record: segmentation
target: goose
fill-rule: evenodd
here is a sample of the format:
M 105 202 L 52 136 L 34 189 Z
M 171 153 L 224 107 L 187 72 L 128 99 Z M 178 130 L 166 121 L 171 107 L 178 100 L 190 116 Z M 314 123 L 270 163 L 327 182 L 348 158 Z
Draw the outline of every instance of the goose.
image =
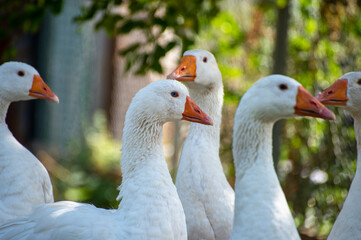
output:
M 236 173 L 235 194 L 235 204 L 233 230 L 230 239 L 275 240 L 295 240 L 300 238 L 285 197 L 274 169 L 272 154 L 272 129 L 275 122 L 280 119 L 293 117 L 299 115 L 317 117 L 331 120 L 335 118 L 334 114 L 325 107 L 294 79 L 281 75 L 270 75 L 259 80 L 244 94 L 236 111 L 234 121 L 233 144 L 232 148 Z
M 351 72 L 344 75 L 328 88 L 316 97 L 324 104 L 327 105 L 334 105 L 342 107 L 350 113 L 354 120 L 354 126 L 357 145 L 357 165 L 356 172 L 350 187 L 349 191 L 342 208 L 334 224 L 328 237 L 329 240 L 333 240 L 346 239 L 350 240 L 357 239 L 361 239 L 361 207 L 360 203 L 361 195 L 361 175 L 360 171 L 361 165 L 361 72 Z
M 187 88 L 176 80 L 160 80 L 151 83 L 139 91 L 132 100 L 126 114 L 122 142 L 121 168 L 123 175 L 123 180 L 118 198 L 121 201 L 117 210 L 106 210 L 87 204 L 65 201 L 40 205 L 29 215 L 14 220 L 0 226 L 0 240 L 17 239 L 21 240 L 30 239 L 74 240 L 105 239 L 109 240 L 122 239 L 187 239 L 185 217 L 184 212 L 171 177 L 162 150 L 162 125 L 166 122 L 182 119 L 203 124 L 212 124 L 212 120 L 197 106 L 189 96 Z
M 219 155 L 220 137 L 221 114 L 223 102 L 223 91 L 222 76 L 217 64 L 215 57 L 210 52 L 203 50 L 191 50 L 185 52 L 178 67 L 167 77 L 169 78 L 184 82 L 189 87 L 190 95 L 194 101 L 213 119 L 213 126 L 209 126 L 191 123 L 189 132 L 184 144 L 181 155 L 176 178 L 176 187 L 183 206 L 186 217 L 188 239 L 193 240 L 204 239 L 215 240 L 222 240 L 229 239 L 232 230 L 234 205 L 234 192 L 232 188 L 229 184 L 224 174 Z
M 10 219 L 25 215 L 31 213 L 33 207 L 39 204 L 53 202 L 53 194 L 51 182 L 48 173 L 45 168 L 36 157 L 18 142 L 11 133 L 5 121 L 7 111 L 11 102 L 39 98 L 53 101 L 58 103 L 59 99 L 44 82 L 37 71 L 32 66 L 19 62 L 8 62 L 0 65 L 0 163 L 0 223 L 3 223 Z

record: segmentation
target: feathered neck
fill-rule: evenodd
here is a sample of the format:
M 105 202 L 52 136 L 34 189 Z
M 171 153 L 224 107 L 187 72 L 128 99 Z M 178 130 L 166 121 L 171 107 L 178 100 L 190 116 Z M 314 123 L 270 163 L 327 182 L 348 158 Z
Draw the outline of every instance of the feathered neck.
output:
M 133 194 L 135 194 L 133 185 L 144 186 L 148 186 L 146 182 L 149 181 L 155 181 L 154 176 L 159 175 L 163 176 L 166 181 L 172 182 L 163 153 L 162 144 L 162 126 L 163 124 L 151 116 L 142 115 L 142 113 L 133 112 L 134 106 L 129 108 L 126 116 L 123 133 L 122 144 L 121 168 L 122 172 L 122 183 L 119 187 L 120 192 L 116 200 L 120 200 L 124 197 L 128 197 L 133 198 Z
M 234 224 L 231 239 L 238 239 L 247 236 L 252 236 L 256 239 L 266 239 L 267 237 L 271 239 L 300 239 L 285 197 L 274 169 L 272 154 L 272 128 L 275 121 L 263 121 L 258 117 L 253 117 L 252 112 L 248 111 L 247 104 L 243 104 L 237 110 L 235 120 L 233 140 L 233 153 L 236 172 Z
M 6 116 L 10 103 L 9 101 L 2 99 L 0 99 L 0 124 L 6 124 L 5 122 Z
M 148 164 L 166 164 L 163 156 L 162 143 L 162 126 L 163 124 L 156 119 L 148 116 L 143 116 L 140 114 L 133 114 L 131 115 L 127 114 L 124 127 L 122 142 L 122 151 L 121 164 L 123 179 L 125 179 L 129 176 L 130 178 L 136 170 Z M 159 162 L 154 162 L 155 160 L 159 160 Z
M 164 238 L 178 239 L 186 234 L 186 229 L 184 212 L 171 177 L 163 154 L 162 143 L 162 125 L 165 123 L 160 121 L 153 115 L 140 110 L 142 106 L 134 105 L 128 109 L 124 126 L 123 137 L 123 150 L 121 159 L 122 177 L 122 183 L 119 188 L 120 192 L 117 199 L 121 201 L 118 208 L 116 217 L 121 221 L 125 221 L 130 227 L 134 227 L 139 233 L 134 233 L 132 236 L 139 238 L 138 236 L 155 239 L 152 229 L 156 227 L 155 235 L 159 229 L 164 229 L 168 233 L 172 232 L 174 236 L 165 236 Z M 156 214 L 153 210 L 157 207 Z
M 188 138 L 191 138 L 199 136 L 205 137 L 208 139 L 213 139 L 216 146 L 212 146 L 217 148 L 219 148 L 220 131 L 221 119 L 222 115 L 223 97 L 223 84 L 214 84 L 207 87 L 196 85 L 195 83 L 191 83 L 195 86 L 190 86 L 189 90 L 191 98 L 195 101 L 200 108 L 213 120 L 213 125 L 209 126 L 197 123 L 191 123 Z
M 272 129 L 274 122 L 264 122 L 254 118 L 252 113 L 248 112 L 246 105 L 242 105 L 237 110 L 234 124 L 233 145 L 232 149 L 233 151 L 234 161 L 236 172 L 236 178 L 241 178 L 248 168 L 254 164 L 270 165 L 273 166 L 272 151 Z M 272 166 L 271 171 L 274 170 Z
M 353 116 L 354 120 L 354 127 L 356 139 L 357 145 L 357 172 L 361 172 L 361 115 L 355 115 Z

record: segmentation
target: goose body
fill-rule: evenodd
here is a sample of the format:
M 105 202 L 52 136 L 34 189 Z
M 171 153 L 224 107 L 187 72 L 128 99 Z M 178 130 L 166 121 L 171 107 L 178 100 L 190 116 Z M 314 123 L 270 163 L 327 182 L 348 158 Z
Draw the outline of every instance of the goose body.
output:
M 188 235 L 188 239 L 192 240 L 205 239 L 211 240 L 216 239 L 218 240 L 229 239 L 231 233 L 233 221 L 234 199 L 234 192 L 225 177 L 219 156 L 221 118 L 223 101 L 223 90 L 222 77 L 217 65 L 216 60 L 212 54 L 204 50 L 191 50 L 185 52 L 180 64 L 168 77 L 184 82 L 189 87 L 190 95 L 197 103 L 213 120 L 213 125 L 209 126 L 192 123 L 183 147 L 176 179 L 176 185 L 179 196 L 182 202 L 186 218 Z
M 340 239 L 357 240 L 361 239 L 361 206 L 360 202 L 361 196 L 361 131 L 361 72 L 352 72 L 344 75 L 331 86 L 319 95 L 318 98 L 321 102 L 327 105 L 334 105 L 342 107 L 350 113 L 354 120 L 354 126 L 357 145 L 357 165 L 356 172 L 350 187 L 349 191 L 342 208 L 334 224 L 328 237 L 329 240 L 338 240 Z
M 168 170 L 162 150 L 162 126 L 165 122 L 183 119 L 211 125 L 209 117 L 200 110 L 188 96 L 188 91 L 182 84 L 172 80 L 161 80 L 152 83 L 138 92 L 133 99 L 126 114 L 123 138 L 121 165 L 123 176 L 123 180 L 118 197 L 121 201 L 117 210 L 110 210 L 100 209 L 88 204 L 76 203 L 67 201 L 41 205 L 31 214 L 0 226 L 0 240 L 17 239 L 21 240 L 28 239 L 76 240 L 103 239 L 111 240 L 120 239 L 187 239 L 185 218 L 182 206 Z
M 256 82 L 243 96 L 238 106 L 234 120 L 233 147 L 233 154 L 236 173 L 235 194 L 235 211 L 233 228 L 230 240 L 238 239 L 261 240 L 265 239 L 274 240 L 296 240 L 300 239 L 298 232 L 274 168 L 272 156 L 272 129 L 274 122 L 282 118 L 287 118 L 299 115 L 319 117 L 333 119 L 334 115 L 313 97 L 295 80 L 281 75 L 271 75 Z
M 5 222 L 10 219 L 29 214 L 35 205 L 53 202 L 53 195 L 51 182 L 47 171 L 37 158 L 17 141 L 9 130 L 5 120 L 8 108 L 11 102 L 15 101 L 35 99 L 34 97 L 46 99 L 53 101 L 58 102 L 58 99 L 51 91 L 43 81 L 36 70 L 32 67 L 26 64 L 18 62 L 8 62 L 0 66 L 0 163 L 0 224 Z

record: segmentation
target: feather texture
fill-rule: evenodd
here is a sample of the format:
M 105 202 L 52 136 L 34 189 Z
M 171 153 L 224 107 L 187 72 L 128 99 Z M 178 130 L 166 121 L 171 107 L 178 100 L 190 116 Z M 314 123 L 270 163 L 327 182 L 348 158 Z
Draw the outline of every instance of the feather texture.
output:
M 167 121 L 181 119 L 188 93 L 187 89 L 181 84 L 175 81 L 161 80 L 152 83 L 138 92 L 131 102 L 126 115 L 123 137 L 123 145 L 121 163 L 123 178 L 119 196 L 121 201 L 117 210 L 110 210 L 100 209 L 88 204 L 65 201 L 38 206 L 33 213 L 0 226 L 0 240 L 10 239 L 28 240 L 33 239 L 41 240 L 50 239 L 55 240 L 72 239 L 76 240 L 103 239 L 111 240 L 122 239 L 187 239 L 185 218 L 182 206 L 168 170 L 162 151 L 162 125 Z M 179 97 L 174 98 L 170 95 L 173 90 L 179 92 Z
M 235 202 L 234 225 L 230 239 L 235 240 L 239 239 L 260 240 L 266 239 L 281 240 L 296 240 L 300 239 L 299 235 L 285 197 L 274 169 L 272 154 L 272 129 L 274 122 L 279 119 L 294 116 L 294 109 L 299 84 L 294 80 L 284 76 L 278 75 L 272 75 L 262 79 L 257 82 L 245 93 L 240 102 L 234 119 L 233 148 L 234 163 L 236 172 L 235 194 L 236 194 Z M 287 84 L 289 90 L 282 92 L 279 88 L 279 84 Z
M 39 204 L 53 202 L 53 193 L 50 178 L 45 168 L 34 155 L 25 148 L 17 141 L 9 130 L 6 124 L 5 119 L 8 108 L 11 102 L 16 101 L 34 99 L 29 96 L 29 91 L 32 86 L 34 76 L 39 74 L 36 70 L 27 64 L 16 62 L 9 62 L 0 66 L 0 154 L 0 224 L 8 220 L 31 213 L 33 207 Z M 17 74 L 20 70 L 24 75 L 20 76 Z
M 219 156 L 220 136 L 220 130 L 222 113 L 223 97 L 223 88 L 222 77 L 217 65 L 216 60 L 212 54 L 204 50 L 191 50 L 184 53 L 184 56 L 192 56 L 196 59 L 190 64 L 196 64 L 196 76 L 193 81 L 189 81 L 185 82 L 190 90 L 190 95 L 195 101 L 213 120 L 213 126 L 208 126 L 192 123 L 182 151 L 176 181 L 176 185 L 179 196 L 182 202 L 186 217 L 188 235 L 188 239 L 192 240 L 203 239 L 214 240 L 212 239 L 222 240 L 229 239 L 231 233 L 233 221 L 234 201 L 234 192 L 225 177 Z M 187 66 L 191 68 L 195 66 Z
M 342 208 L 334 224 L 328 237 L 328 240 L 334 240 L 345 239 L 352 240 L 361 239 L 361 207 L 360 203 L 361 195 L 361 133 L 361 80 L 361 72 L 350 72 L 341 77 L 340 80 L 346 79 L 345 96 L 347 100 L 344 106 L 341 106 L 351 114 L 354 120 L 355 135 L 357 143 L 357 163 L 356 172 L 345 200 Z M 331 94 L 337 94 L 336 98 L 340 95 L 338 91 L 342 89 L 334 89 Z M 324 103 L 327 104 L 333 105 L 333 103 Z M 328 92 L 327 88 L 324 92 Z

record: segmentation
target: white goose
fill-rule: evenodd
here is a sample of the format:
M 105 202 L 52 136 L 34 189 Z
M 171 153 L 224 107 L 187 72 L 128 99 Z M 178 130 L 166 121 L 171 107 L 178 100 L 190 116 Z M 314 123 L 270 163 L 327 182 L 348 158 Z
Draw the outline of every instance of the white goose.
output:
M 361 206 L 360 202 L 361 196 L 361 137 L 361 72 L 351 72 L 344 75 L 331 86 L 324 91 L 319 95 L 317 97 L 321 102 L 327 105 L 335 105 L 343 107 L 351 114 L 354 120 L 354 126 L 357 145 L 357 166 L 355 175 L 340 213 L 339 214 L 328 237 L 329 240 L 338 240 L 343 239 L 352 240 L 361 239 Z
M 208 126 L 192 123 L 183 147 L 176 179 L 176 187 L 183 206 L 186 217 L 188 239 L 193 240 L 203 239 L 218 240 L 229 239 L 231 233 L 233 221 L 234 199 L 234 191 L 228 183 L 223 171 L 219 156 L 221 114 L 223 101 L 223 91 L 222 76 L 218 68 L 216 60 L 210 52 L 203 50 L 191 50 L 185 52 L 179 66 L 167 77 L 185 82 L 189 88 L 191 97 L 213 120 L 213 126 Z
M 281 75 L 271 75 L 258 81 L 245 93 L 240 102 L 234 119 L 233 150 L 234 161 L 236 172 L 235 195 L 236 193 L 234 223 L 230 239 L 275 240 L 291 240 L 300 239 L 285 197 L 274 169 L 272 155 L 272 130 L 274 122 L 282 118 L 293 117 L 297 115 L 318 117 L 326 119 L 334 119 L 334 115 L 295 80 Z
M 165 122 L 183 119 L 204 124 L 211 124 L 211 120 L 188 96 L 188 90 L 179 82 L 172 80 L 160 80 L 150 84 L 138 92 L 133 99 L 128 109 L 126 116 L 123 137 L 123 145 L 121 163 L 123 175 L 123 182 L 120 189 L 119 197 L 121 201 L 118 210 L 108 210 L 97 208 L 92 205 L 66 201 L 42 205 L 36 208 L 32 214 L 15 220 L 0 226 L 0 239 L 4 240 L 9 239 L 66 240 L 82 240 L 97 239 L 101 240 L 130 239 L 187 239 L 185 218 L 182 206 L 168 170 L 162 150 L 162 126 Z
M 53 195 L 51 182 L 48 174 L 45 168 L 34 155 L 25 148 L 14 138 L 5 121 L 7 111 L 11 102 L 39 98 L 50 100 L 55 102 L 59 102 L 58 98 L 52 92 L 42 79 L 34 68 L 26 64 L 18 62 L 8 62 L 0 65 L 0 163 L 0 224 L 10 219 L 29 214 L 34 206 L 43 203 L 53 202 Z

